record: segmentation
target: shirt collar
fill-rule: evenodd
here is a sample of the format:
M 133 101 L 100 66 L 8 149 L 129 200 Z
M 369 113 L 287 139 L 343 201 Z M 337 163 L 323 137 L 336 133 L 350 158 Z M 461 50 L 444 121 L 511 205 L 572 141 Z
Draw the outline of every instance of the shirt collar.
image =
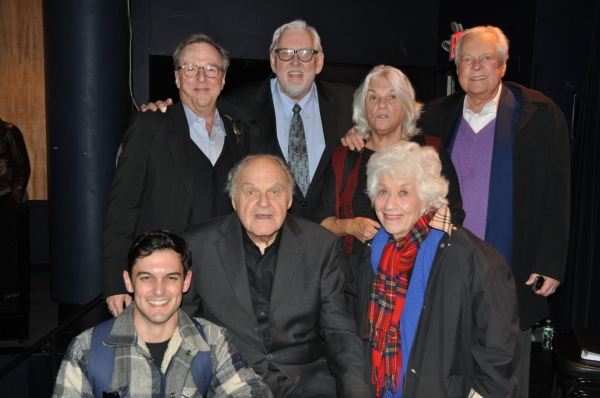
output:
M 312 83 L 310 91 L 301 100 L 297 102 L 292 99 L 283 93 L 279 84 L 277 78 L 272 78 L 272 90 L 274 98 L 276 99 L 285 111 L 286 113 L 291 112 L 293 108 L 296 103 L 301 107 L 303 115 L 306 117 L 310 117 L 313 108 L 313 104 L 316 99 L 317 101 L 316 90 L 316 86 L 314 82 Z
M 429 224 L 431 228 L 440 230 L 447 233 L 449 235 L 451 235 L 452 227 L 450 211 L 447 205 L 443 204 L 437 211 L 433 217 Z
M 197 115 L 188 107 L 184 104 L 182 103 L 185 113 L 188 124 L 191 128 L 195 123 L 202 121 L 202 123 L 205 128 L 205 119 Z M 215 107 L 214 127 L 220 127 L 222 122 L 219 113 L 217 109 Z
M 478 115 L 480 116 L 493 113 L 497 113 L 498 106 L 501 93 L 502 89 L 502 84 L 500 84 L 498 91 L 495 97 L 484 106 L 482 110 Z M 463 114 L 470 115 L 476 115 L 473 111 L 467 107 L 467 96 L 465 96 L 463 103 Z

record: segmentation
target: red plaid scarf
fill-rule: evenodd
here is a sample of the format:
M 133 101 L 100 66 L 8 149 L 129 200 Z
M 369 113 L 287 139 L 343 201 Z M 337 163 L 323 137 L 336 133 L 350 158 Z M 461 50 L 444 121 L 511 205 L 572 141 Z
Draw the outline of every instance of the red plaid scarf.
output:
M 417 253 L 421 244 L 426 238 L 430 230 L 429 224 L 436 211 L 432 208 L 430 212 L 419 219 L 405 237 L 395 240 L 391 234 L 390 239 L 384 248 L 371 289 L 367 318 L 367 333 L 366 338 L 372 341 L 372 381 L 376 388 L 377 397 L 381 397 L 389 389 L 395 393 L 402 365 L 401 360 L 402 356 L 401 345 L 400 326 L 399 322 L 404 305 L 408 286 L 407 272 L 414 266 Z

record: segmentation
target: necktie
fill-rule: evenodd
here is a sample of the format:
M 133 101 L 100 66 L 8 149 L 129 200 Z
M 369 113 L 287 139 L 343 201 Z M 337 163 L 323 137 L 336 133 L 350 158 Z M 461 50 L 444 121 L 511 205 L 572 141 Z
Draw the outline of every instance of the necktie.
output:
M 301 107 L 297 104 L 295 104 L 293 110 L 293 115 L 291 120 L 289 137 L 288 154 L 288 162 L 297 184 L 303 195 L 306 196 L 307 191 L 310 184 L 310 180 L 308 164 L 308 158 L 305 134 L 303 123 L 300 113 Z

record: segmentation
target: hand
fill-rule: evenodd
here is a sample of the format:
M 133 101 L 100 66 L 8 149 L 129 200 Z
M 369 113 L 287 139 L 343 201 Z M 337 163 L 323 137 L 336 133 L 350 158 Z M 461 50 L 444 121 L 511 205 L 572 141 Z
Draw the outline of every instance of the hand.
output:
M 545 281 L 540 289 L 535 292 L 537 294 L 542 296 L 547 297 L 554 293 L 560 284 L 560 282 L 547 276 L 544 276 Z M 535 278 L 540 274 L 531 274 L 529 279 L 525 282 L 527 286 L 528 285 L 533 285 Z
M 173 104 L 173 99 L 169 98 L 164 101 L 160 100 L 155 103 L 151 102 L 148 104 L 142 104 L 140 108 L 141 112 L 145 112 L 149 110 L 155 113 L 159 108 L 162 113 L 166 113 L 167 107 Z
M 368 240 L 372 239 L 381 227 L 381 225 L 376 221 L 368 218 L 362 217 L 357 217 L 355 218 L 346 220 L 346 231 L 348 235 L 352 235 L 363 243 Z
M 365 145 L 364 141 L 356 131 L 353 126 L 341 140 L 342 145 L 347 146 L 351 150 L 355 151 L 360 152 L 362 151 Z
M 107 297 L 106 300 L 109 312 L 116 318 L 122 311 L 123 313 L 124 308 L 131 304 L 133 298 L 128 294 L 122 294 L 120 295 L 115 295 Z

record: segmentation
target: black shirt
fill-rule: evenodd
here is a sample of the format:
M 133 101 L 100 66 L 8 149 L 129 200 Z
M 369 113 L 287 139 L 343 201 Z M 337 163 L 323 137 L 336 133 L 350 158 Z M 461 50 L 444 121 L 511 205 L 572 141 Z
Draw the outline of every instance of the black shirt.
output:
M 244 243 L 249 284 L 253 305 L 254 311 L 257 317 L 258 325 L 258 332 L 260 333 L 264 344 L 267 349 L 270 349 L 272 342 L 269 328 L 270 298 L 272 286 L 275 274 L 278 250 L 282 230 L 279 231 L 273 243 L 265 249 L 264 254 L 261 254 L 259 247 L 254 243 L 242 225 L 244 239 Z
M 169 343 L 170 339 L 166 340 L 166 341 L 158 343 L 145 343 L 149 350 L 152 360 L 159 370 L 161 369 L 162 362 Z

